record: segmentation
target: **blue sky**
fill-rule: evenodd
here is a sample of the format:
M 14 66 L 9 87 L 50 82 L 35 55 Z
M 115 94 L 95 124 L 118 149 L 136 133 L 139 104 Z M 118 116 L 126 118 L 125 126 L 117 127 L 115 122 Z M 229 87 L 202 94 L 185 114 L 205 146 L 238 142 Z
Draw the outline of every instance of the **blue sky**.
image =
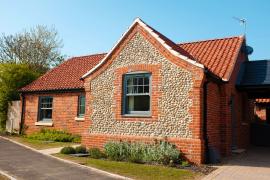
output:
M 266 0 L 255 1 L 247 0 L 223 0 L 221 1 L 215 0 L 131 0 L 48 0 L 0 0 L 0 33 L 12 34 L 34 26 L 39 24 L 50 26 L 54 25 L 63 41 L 64 45 L 62 52 L 68 56 L 73 56 L 84 55 L 109 51 L 136 17 L 139 17 L 151 26 L 175 42 L 183 42 L 208 39 L 239 35 L 243 34 L 243 26 L 240 26 L 238 22 L 232 18 L 234 16 L 239 17 L 243 17 L 247 19 L 247 43 L 254 48 L 254 52 L 249 59 L 261 59 L 270 58 L 270 1 Z

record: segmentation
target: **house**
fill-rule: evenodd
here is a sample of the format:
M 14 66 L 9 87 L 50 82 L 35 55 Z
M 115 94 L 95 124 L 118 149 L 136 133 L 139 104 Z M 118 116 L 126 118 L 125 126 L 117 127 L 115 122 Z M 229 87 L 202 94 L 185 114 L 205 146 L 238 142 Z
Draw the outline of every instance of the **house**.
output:
M 156 139 L 164 139 L 176 145 L 185 155 L 187 159 L 198 164 L 203 163 L 208 159 L 231 155 L 232 148 L 246 148 L 249 143 L 249 123 L 252 116 L 253 108 L 245 92 L 238 91 L 235 86 L 242 62 L 248 61 L 245 37 L 240 36 L 176 44 L 172 41 L 142 21 L 137 18 L 109 53 L 92 55 L 72 58 L 48 72 L 32 83 L 22 88 L 22 107 L 23 117 L 22 121 L 27 128 L 25 133 L 31 133 L 44 128 L 64 129 L 72 133 L 81 134 L 83 145 L 102 148 L 107 141 L 114 140 L 140 141 L 151 142 Z

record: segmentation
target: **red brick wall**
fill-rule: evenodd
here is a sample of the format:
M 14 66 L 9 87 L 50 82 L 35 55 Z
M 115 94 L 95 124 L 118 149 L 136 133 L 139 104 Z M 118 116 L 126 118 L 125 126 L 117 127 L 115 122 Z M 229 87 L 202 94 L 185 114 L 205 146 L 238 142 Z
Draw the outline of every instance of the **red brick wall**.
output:
M 88 129 L 90 125 L 90 121 L 86 119 L 83 121 L 76 121 L 75 118 L 77 116 L 78 100 L 78 96 L 82 93 L 59 93 L 55 94 L 31 94 L 25 95 L 25 103 L 24 124 L 28 127 L 26 131 L 27 134 L 38 131 L 42 128 L 65 130 L 75 134 L 81 134 Z M 38 102 L 39 96 L 53 96 L 53 110 L 52 117 L 53 125 L 52 127 L 42 126 L 36 126 L 35 123 L 38 119 Z
M 249 144 L 249 125 L 253 115 L 253 111 L 252 106 L 249 101 L 246 93 L 238 91 L 235 86 L 236 84 L 238 72 L 239 72 L 241 63 L 246 60 L 246 56 L 242 53 L 240 53 L 236 62 L 235 67 L 231 75 L 231 77 L 228 83 L 221 86 L 221 100 L 220 98 L 221 106 L 221 116 L 220 114 L 221 120 L 221 155 L 227 156 L 231 154 L 232 136 L 232 120 L 231 107 L 230 109 L 231 103 L 231 97 L 234 96 L 235 100 L 235 109 L 237 125 L 237 136 L 236 134 L 237 144 L 238 148 L 247 148 Z
M 209 146 L 210 147 L 214 148 L 220 152 L 221 135 L 220 131 L 221 127 L 220 128 L 221 124 L 220 122 L 222 117 L 221 118 L 220 107 L 220 91 L 219 86 L 215 83 L 211 82 L 208 84 L 207 91 L 207 134 L 208 138 Z

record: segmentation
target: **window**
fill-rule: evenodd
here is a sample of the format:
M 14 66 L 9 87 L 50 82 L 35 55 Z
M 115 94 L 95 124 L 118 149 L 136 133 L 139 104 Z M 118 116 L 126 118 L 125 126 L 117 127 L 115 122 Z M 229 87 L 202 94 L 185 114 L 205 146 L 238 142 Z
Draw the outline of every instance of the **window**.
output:
M 150 98 L 151 100 L 150 91 L 150 79 L 151 75 L 148 73 L 138 73 L 134 74 L 126 74 L 124 77 L 124 96 L 123 100 L 124 100 L 123 104 L 124 108 L 123 114 L 140 115 L 150 115 Z
M 80 95 L 78 98 L 78 117 L 84 117 L 85 113 L 85 95 Z
M 40 97 L 39 100 L 39 121 L 51 121 L 52 119 L 52 108 L 53 98 L 51 97 Z

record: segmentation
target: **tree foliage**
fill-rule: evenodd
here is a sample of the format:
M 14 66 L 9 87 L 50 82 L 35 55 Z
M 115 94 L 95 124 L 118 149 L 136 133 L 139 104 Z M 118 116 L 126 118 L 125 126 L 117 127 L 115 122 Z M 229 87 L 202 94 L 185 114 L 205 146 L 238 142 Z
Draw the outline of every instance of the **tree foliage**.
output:
M 39 25 L 33 28 L 28 31 L 24 31 L 20 33 L 13 35 L 7 35 L 3 34 L 0 38 L 0 63 L 29 64 L 30 68 L 38 72 L 45 72 L 50 68 L 56 66 L 61 63 L 64 59 L 59 50 L 62 48 L 62 41 L 58 37 L 58 33 L 55 28 L 49 28 L 45 26 Z
M 8 102 L 11 101 L 20 99 L 18 89 L 28 84 L 37 78 L 37 77 L 41 74 L 34 71 L 29 68 L 29 65 L 23 64 L 3 63 L 1 64 L 0 65 L 0 129 L 4 129 L 5 127 L 6 118 L 8 106 Z

